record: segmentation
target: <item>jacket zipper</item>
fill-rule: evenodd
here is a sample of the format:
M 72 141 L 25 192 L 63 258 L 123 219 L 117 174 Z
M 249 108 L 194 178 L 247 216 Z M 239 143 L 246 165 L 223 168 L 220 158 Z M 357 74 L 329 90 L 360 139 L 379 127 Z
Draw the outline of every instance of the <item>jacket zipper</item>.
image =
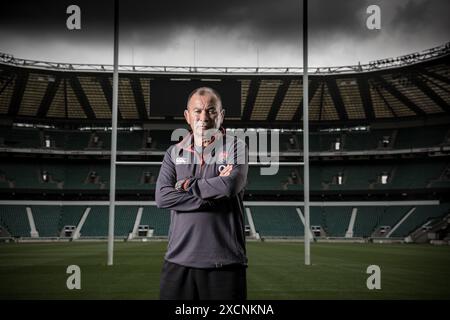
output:
M 204 166 L 204 162 L 203 153 L 201 155 L 201 162 L 200 171 L 199 173 L 201 178 L 204 178 L 202 173 L 203 171 Z

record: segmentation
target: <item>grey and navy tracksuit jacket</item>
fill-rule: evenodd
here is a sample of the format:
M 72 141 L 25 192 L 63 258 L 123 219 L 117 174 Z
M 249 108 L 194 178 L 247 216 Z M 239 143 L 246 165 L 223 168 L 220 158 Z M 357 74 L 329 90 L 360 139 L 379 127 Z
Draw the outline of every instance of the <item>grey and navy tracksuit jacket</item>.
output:
M 234 264 L 247 264 L 245 242 L 243 197 L 247 179 L 248 167 L 248 150 L 244 141 L 233 136 L 227 135 L 222 128 L 213 138 L 213 142 L 206 148 L 198 150 L 194 147 L 194 141 L 192 133 L 186 136 L 180 143 L 173 145 L 166 151 L 157 180 L 155 198 L 158 208 L 171 209 L 171 218 L 168 249 L 164 259 L 170 262 L 185 266 L 199 268 L 211 268 Z M 189 179 L 188 187 L 183 191 L 176 191 L 175 186 L 176 182 L 185 179 Z M 232 164 L 233 168 L 229 176 L 219 176 L 221 170 L 228 164 Z

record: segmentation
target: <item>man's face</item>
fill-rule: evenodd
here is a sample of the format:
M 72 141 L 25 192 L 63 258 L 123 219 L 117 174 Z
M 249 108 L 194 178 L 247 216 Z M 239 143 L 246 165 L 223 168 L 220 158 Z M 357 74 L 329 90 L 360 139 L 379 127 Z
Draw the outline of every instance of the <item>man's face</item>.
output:
M 222 124 L 224 116 L 224 111 L 221 106 L 220 102 L 214 94 L 210 93 L 205 93 L 202 95 L 196 94 L 192 96 L 188 103 L 187 110 L 185 110 L 184 115 L 187 122 L 190 126 L 197 139 L 202 139 L 199 141 L 209 141 L 213 135 Z

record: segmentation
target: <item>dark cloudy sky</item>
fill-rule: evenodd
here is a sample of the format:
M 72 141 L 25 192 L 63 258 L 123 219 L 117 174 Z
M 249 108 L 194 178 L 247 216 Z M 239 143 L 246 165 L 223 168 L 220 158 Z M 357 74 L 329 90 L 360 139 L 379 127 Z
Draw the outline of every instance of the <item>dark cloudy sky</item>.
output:
M 225 0 L 155 1 L 121 0 L 120 19 L 120 64 L 126 64 L 194 66 L 235 66 L 296 67 L 302 65 L 302 2 L 287 0 Z M 450 27 L 450 0 L 310 0 L 310 66 L 328 66 L 366 63 L 372 60 L 421 51 L 450 41 L 449 31 Z M 20 58 L 60 62 L 112 64 L 113 16 L 113 1 L 44 0 L 36 1 L 13 0 L 4 2 L 0 11 L 0 52 L 8 53 Z M 81 30 L 69 31 L 66 27 L 66 7 L 75 3 L 81 7 Z M 371 3 L 381 7 L 381 30 L 371 31 L 366 28 L 367 8 Z

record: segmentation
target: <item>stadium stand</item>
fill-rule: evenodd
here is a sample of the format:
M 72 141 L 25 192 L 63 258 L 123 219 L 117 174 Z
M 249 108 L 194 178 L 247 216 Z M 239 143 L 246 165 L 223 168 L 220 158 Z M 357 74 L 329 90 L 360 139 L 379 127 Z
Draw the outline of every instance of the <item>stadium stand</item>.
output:
M 415 163 L 384 165 L 365 163 L 357 165 L 312 164 L 311 169 L 311 189 L 316 191 L 331 190 L 345 191 L 352 190 L 360 190 L 385 189 L 394 190 L 429 189 L 447 187 L 450 180 L 443 180 L 442 176 L 448 167 L 448 163 L 437 161 L 430 163 Z M 0 188 L 9 189 L 36 189 L 49 190 L 53 189 L 74 190 L 107 190 L 109 181 L 109 164 L 87 163 L 73 163 L 66 165 L 60 163 L 36 165 L 32 163 L 0 163 L 0 169 L 3 173 L 3 184 L 0 184 Z M 254 193 L 262 191 L 302 190 L 303 172 L 294 166 L 280 166 L 276 175 L 262 175 L 259 167 L 253 166 L 249 168 L 247 191 Z M 117 190 L 154 190 L 159 170 L 159 166 L 134 166 L 118 167 L 117 172 Z M 389 175 L 386 185 L 381 183 L 380 177 L 384 171 Z M 42 172 L 48 172 L 49 181 L 44 182 L 42 178 Z M 342 185 L 338 179 L 338 175 L 342 175 Z M 412 176 L 410 172 L 416 172 Z
M 255 225 L 256 232 L 258 232 L 261 237 L 288 237 L 303 236 L 303 226 L 298 214 L 294 207 L 280 207 L 250 207 Z
M 399 150 L 417 148 L 425 148 L 438 147 L 450 144 L 448 140 L 449 130 L 448 126 L 441 126 L 418 127 L 395 129 L 375 129 L 367 131 L 352 131 L 344 133 L 312 132 L 310 138 L 310 150 L 314 152 L 347 151 L 388 150 L 388 149 Z M 23 148 L 45 148 L 44 137 L 49 137 L 51 144 L 51 148 L 66 150 L 110 150 L 111 132 L 97 131 L 40 130 L 36 129 L 24 129 L 1 127 L 2 140 L 0 138 L 0 147 Z M 139 131 L 130 132 L 121 130 L 118 134 L 118 150 L 132 150 L 151 149 L 164 151 L 172 144 L 171 139 L 172 131 L 165 130 Z M 280 151 L 300 151 L 303 147 L 303 134 L 294 133 L 290 134 L 280 133 Z M 338 140 L 341 144 L 339 150 L 335 150 L 335 144 Z M 150 137 L 148 144 L 145 137 Z M 270 144 L 270 133 L 267 140 Z
M 324 230 L 327 236 L 338 237 L 344 237 L 348 227 L 352 211 L 352 207 L 323 207 L 323 213 L 325 220 Z
M 30 228 L 29 223 L 27 217 L 26 208 L 25 206 L 5 205 L 0 205 L 0 221 L 3 227 L 5 227 L 8 232 L 15 237 L 30 237 Z
M 310 220 L 312 226 L 320 229 L 317 238 L 406 238 L 424 224 L 447 215 L 450 184 L 450 87 L 449 72 L 450 50 L 448 45 L 427 51 L 416 63 L 383 68 L 368 65 L 322 69 L 310 74 L 310 181 L 311 199 L 316 202 L 339 201 L 345 205 L 312 206 Z M 59 237 L 70 238 L 70 230 L 80 225 L 81 239 L 105 237 L 107 233 L 108 206 L 96 202 L 108 200 L 110 181 L 109 151 L 111 146 L 111 77 L 99 68 L 86 73 L 79 66 L 59 67 L 55 64 L 17 59 L 4 59 L 0 56 L 0 201 L 0 226 L 14 237 L 30 238 L 33 220 L 40 238 Z M 303 133 L 299 125 L 302 115 L 302 84 L 296 72 L 288 69 L 284 73 L 277 70 L 257 71 L 246 74 L 218 71 L 217 77 L 239 81 L 241 86 L 240 116 L 226 118 L 225 127 L 230 130 L 245 129 L 256 135 L 265 129 L 277 129 L 268 135 L 269 146 L 276 131 L 280 138 L 279 161 L 298 164 L 280 166 L 276 175 L 261 175 L 259 166 L 250 166 L 245 201 L 253 201 L 250 207 L 255 227 L 262 237 L 302 238 L 304 234 L 303 224 L 299 215 L 300 205 L 280 205 L 280 201 L 302 201 L 304 180 L 302 167 Z M 169 213 L 143 201 L 153 201 L 160 161 L 171 142 L 172 129 L 186 127 L 183 117 L 161 116 L 152 114 L 154 103 L 150 94 L 155 83 L 168 78 L 185 79 L 181 72 L 148 69 L 144 72 L 121 70 L 119 85 L 119 127 L 117 139 L 119 161 L 147 161 L 153 164 L 117 167 L 116 185 L 118 201 L 131 201 L 132 205 L 116 207 L 116 237 L 127 239 L 137 223 L 150 229 L 153 236 L 167 237 L 170 221 Z M 189 74 L 191 81 L 200 81 L 205 75 L 200 72 Z M 410 74 L 410 84 L 405 86 L 400 74 Z M 90 209 L 84 224 L 80 223 L 86 208 Z M 410 201 L 404 205 L 393 205 L 391 201 Z M 377 206 L 360 205 L 366 201 L 375 202 Z M 46 201 L 46 206 L 34 202 L 28 205 L 28 201 Z M 352 212 L 354 219 L 353 230 L 349 230 Z M 434 201 L 432 205 L 417 204 L 425 201 Z M 60 201 L 72 201 L 63 206 Z
M 59 227 L 61 223 L 61 207 L 57 206 L 31 206 L 31 208 L 35 224 L 40 237 L 57 237 L 60 235 L 60 231 Z
M 163 209 L 159 209 L 153 206 L 146 206 L 144 208 L 140 224 L 143 225 L 148 225 L 150 229 L 153 229 L 153 234 L 156 236 L 167 236 L 169 229 L 170 219 L 170 215 L 168 211 Z
M 138 207 L 136 206 L 117 206 L 115 213 L 116 216 L 115 221 L 115 235 L 125 237 L 133 231 L 134 221 L 135 223 Z
M 80 236 L 85 238 L 88 237 L 105 237 L 108 231 L 108 206 L 92 206 L 88 216 L 82 227 L 80 231 Z
M 107 235 L 108 225 L 108 206 L 92 206 L 88 216 L 80 231 L 81 238 L 98 237 L 104 237 Z M 115 212 L 115 227 L 114 232 L 115 236 L 125 238 L 132 232 L 134 223 L 136 218 L 137 210 L 137 206 L 117 206 Z
M 59 221 L 60 223 L 58 227 L 58 232 L 62 232 L 66 226 L 72 226 L 77 227 L 87 207 L 85 206 L 81 206 L 65 205 L 60 207 L 61 213 L 61 217 Z M 61 236 L 65 236 L 63 232 Z
M 355 237 L 366 237 L 364 238 L 370 237 L 375 230 L 379 224 L 379 218 L 384 207 L 362 207 L 358 209 L 354 227 L 353 233 Z
M 434 218 L 441 217 L 449 213 L 450 205 L 448 204 L 438 206 L 419 206 L 415 207 L 415 209 L 407 219 L 393 232 L 392 237 L 405 237 L 414 231 L 418 228 L 422 226 L 430 220 Z

